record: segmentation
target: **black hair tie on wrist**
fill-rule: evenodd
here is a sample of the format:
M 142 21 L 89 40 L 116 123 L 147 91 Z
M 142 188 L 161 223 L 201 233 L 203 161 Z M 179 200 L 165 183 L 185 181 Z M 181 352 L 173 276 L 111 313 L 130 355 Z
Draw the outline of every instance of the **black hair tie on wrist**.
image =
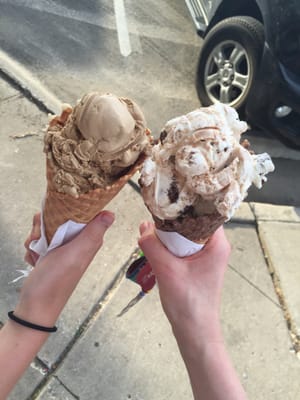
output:
M 9 311 L 11 312 L 8 312 L 8 317 L 12 320 L 21 325 L 35 330 L 46 332 L 55 332 L 57 331 L 57 327 L 56 326 L 52 327 L 45 327 L 40 325 L 34 324 L 30 322 L 24 320 L 16 316 L 13 311 Z

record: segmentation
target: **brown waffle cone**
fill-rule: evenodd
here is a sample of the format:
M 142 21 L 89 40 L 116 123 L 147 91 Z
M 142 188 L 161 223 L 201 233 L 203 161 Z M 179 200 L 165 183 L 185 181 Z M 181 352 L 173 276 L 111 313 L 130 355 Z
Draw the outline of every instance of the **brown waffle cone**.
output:
M 217 229 L 225 222 L 226 218 L 219 214 L 216 210 L 216 212 L 209 214 L 205 214 L 198 216 L 194 216 L 188 215 L 182 216 L 174 220 L 162 220 L 153 215 L 152 216 L 155 223 L 156 228 L 163 231 L 176 232 L 180 234 L 190 240 L 196 243 L 201 244 L 205 244 Z
M 98 188 L 80 195 L 76 198 L 70 195 L 56 191 L 53 184 L 54 171 L 49 160 L 48 159 L 46 167 L 47 171 L 47 189 L 43 211 L 43 220 L 45 228 L 45 234 L 49 245 L 58 227 L 69 220 L 79 223 L 88 223 L 111 201 L 130 179 L 141 167 L 145 156 L 141 155 L 137 162 L 133 165 L 127 173 L 122 176 L 115 182 L 111 185 L 104 188 Z

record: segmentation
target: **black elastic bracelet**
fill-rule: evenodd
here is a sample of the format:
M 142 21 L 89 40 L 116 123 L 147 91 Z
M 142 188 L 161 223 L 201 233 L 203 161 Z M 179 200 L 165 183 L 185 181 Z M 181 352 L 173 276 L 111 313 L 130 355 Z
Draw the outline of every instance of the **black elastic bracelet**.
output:
M 12 320 L 21 325 L 32 329 L 41 331 L 46 332 L 55 332 L 57 331 L 57 327 L 56 326 L 52 327 L 45 327 L 40 325 L 34 324 L 30 322 L 24 320 L 16 316 L 13 311 L 9 311 L 11 312 L 8 312 L 8 317 Z

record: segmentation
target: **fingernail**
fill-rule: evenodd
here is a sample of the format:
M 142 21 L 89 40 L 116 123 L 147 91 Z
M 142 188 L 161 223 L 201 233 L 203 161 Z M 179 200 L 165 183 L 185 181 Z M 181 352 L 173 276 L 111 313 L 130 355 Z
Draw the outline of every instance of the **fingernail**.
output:
M 141 223 L 140 228 L 140 233 L 143 234 L 151 227 L 151 223 L 147 221 L 145 221 Z
M 103 211 L 99 216 L 99 220 L 108 227 L 111 226 L 114 221 L 115 218 L 114 213 L 113 213 L 109 211 Z

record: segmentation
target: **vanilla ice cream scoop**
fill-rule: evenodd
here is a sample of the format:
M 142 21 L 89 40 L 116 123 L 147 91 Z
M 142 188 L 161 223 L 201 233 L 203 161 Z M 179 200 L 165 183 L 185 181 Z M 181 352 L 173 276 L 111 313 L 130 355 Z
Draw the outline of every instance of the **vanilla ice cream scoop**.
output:
M 95 91 L 84 96 L 72 110 L 66 122 L 63 126 L 51 123 L 45 137 L 45 150 L 56 171 L 54 179 L 56 190 L 77 196 L 90 190 L 109 185 L 137 161 L 142 152 L 146 153 L 150 143 L 144 115 L 138 105 L 133 101 L 126 98 L 120 98 L 112 94 L 100 94 Z
M 266 180 L 266 174 L 274 170 L 274 166 L 268 154 L 264 153 L 256 155 L 248 151 L 240 142 L 241 134 L 247 130 L 247 124 L 239 120 L 237 112 L 227 105 L 219 103 L 205 108 L 201 108 L 167 122 L 160 136 L 160 141 L 152 148 L 152 156 L 147 158 L 141 173 L 140 182 L 145 203 L 154 216 L 162 220 L 172 220 L 182 217 L 188 210 L 189 214 L 198 215 L 218 213 L 228 221 L 247 194 L 248 189 L 253 182 L 259 189 Z

